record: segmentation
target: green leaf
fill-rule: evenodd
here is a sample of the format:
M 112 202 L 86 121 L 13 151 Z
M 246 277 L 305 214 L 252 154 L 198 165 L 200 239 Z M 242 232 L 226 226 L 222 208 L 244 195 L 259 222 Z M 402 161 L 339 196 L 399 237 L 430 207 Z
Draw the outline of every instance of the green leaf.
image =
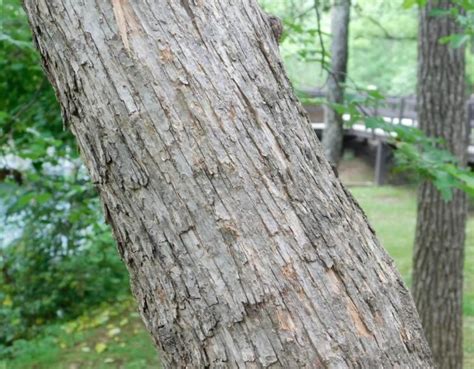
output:
M 442 198 L 446 201 L 450 201 L 452 199 L 453 193 L 453 189 L 456 185 L 455 181 L 454 181 L 453 177 L 446 173 L 441 172 L 440 174 L 439 172 L 437 177 L 433 182 L 433 183 L 437 189 L 441 194 Z
M 100 342 L 95 345 L 95 351 L 100 354 L 100 353 L 104 352 L 107 348 L 107 345 L 105 343 L 101 342 Z
M 34 199 L 38 204 L 43 204 L 47 202 L 52 198 L 52 194 L 48 193 L 42 193 L 35 196 Z
M 470 36 L 466 34 L 454 34 L 440 38 L 439 42 L 442 44 L 448 44 L 452 47 L 454 48 L 458 48 L 463 46 L 470 40 Z
M 402 5 L 403 8 L 408 9 L 416 5 L 421 6 L 422 6 L 426 5 L 427 1 L 428 0 L 404 0 L 403 4 Z
M 436 9 L 432 9 L 429 14 L 430 16 L 437 17 L 446 16 L 451 14 L 451 11 L 449 10 L 437 8 Z
M 368 117 L 365 119 L 365 123 L 366 127 L 372 129 L 381 128 L 383 127 L 385 122 L 384 122 L 382 118 L 376 117 Z

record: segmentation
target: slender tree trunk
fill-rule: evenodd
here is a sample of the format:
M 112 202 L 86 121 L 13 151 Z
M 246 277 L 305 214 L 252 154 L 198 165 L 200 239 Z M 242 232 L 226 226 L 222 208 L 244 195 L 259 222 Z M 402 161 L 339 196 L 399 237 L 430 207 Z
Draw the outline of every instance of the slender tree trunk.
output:
M 423 183 L 419 190 L 418 199 L 418 214 L 414 258 L 413 293 L 426 335 L 433 352 L 435 359 L 440 368 L 461 368 L 463 355 L 462 338 L 462 309 L 464 249 L 467 203 L 465 194 L 455 190 L 453 198 L 450 202 L 445 201 L 431 183 Z M 447 148 L 457 156 L 462 164 L 466 164 L 467 136 L 467 127 L 465 87 L 465 52 L 464 48 L 454 49 L 439 42 L 441 37 L 460 32 L 459 28 L 451 17 L 435 17 L 429 15 L 433 8 L 447 9 L 454 6 L 452 1 L 428 1 L 428 5 L 420 11 L 418 98 L 419 125 L 427 135 L 445 139 Z
M 348 45 L 350 14 L 351 0 L 334 0 L 331 10 L 331 34 L 332 38 L 331 51 L 331 71 L 328 78 L 327 87 L 327 99 L 330 104 L 344 104 L 344 85 L 346 81 L 348 57 Z M 342 154 L 344 133 L 343 128 L 343 119 L 342 115 L 329 106 L 326 109 L 326 126 L 323 135 L 322 143 L 326 157 L 330 163 L 337 167 L 340 161 Z
M 430 368 L 432 360 L 411 298 L 385 251 L 379 245 L 361 210 L 335 178 L 284 73 L 271 23 L 254 0 L 170 1 L 25 0 L 25 6 L 46 71 L 57 92 L 65 118 L 77 138 L 83 158 L 97 186 L 122 257 L 130 273 L 132 286 L 143 320 L 158 346 L 165 368 Z

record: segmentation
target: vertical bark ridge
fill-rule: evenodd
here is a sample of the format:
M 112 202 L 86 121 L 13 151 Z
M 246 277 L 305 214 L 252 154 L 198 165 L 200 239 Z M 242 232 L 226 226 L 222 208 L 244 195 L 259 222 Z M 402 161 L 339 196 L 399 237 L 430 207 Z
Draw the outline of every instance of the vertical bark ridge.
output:
M 378 243 L 361 210 L 346 193 L 329 166 L 286 77 L 268 19 L 253 0 L 236 4 L 230 1 L 119 1 L 25 0 L 25 5 L 45 68 L 62 104 L 64 117 L 77 137 L 81 154 L 98 189 L 120 253 L 130 272 L 132 286 L 143 318 L 160 351 L 164 366 L 172 368 L 354 368 L 399 367 L 430 368 L 430 357 L 412 301 L 390 259 Z
M 467 213 L 467 196 L 460 191 L 455 191 L 453 198 L 450 202 L 445 201 L 433 185 L 425 182 L 418 191 L 418 216 L 415 245 L 413 283 L 413 294 L 428 341 L 433 351 L 435 359 L 440 368 L 462 368 L 463 349 L 462 344 L 462 305 L 465 228 Z M 419 70 L 418 103 L 420 128 L 430 136 L 441 138 L 445 141 L 445 146 L 458 157 L 461 165 L 465 165 L 467 156 L 467 127 L 465 81 L 465 48 L 454 49 L 440 43 L 439 38 L 461 32 L 460 28 L 451 17 L 431 17 L 430 12 L 435 8 L 450 9 L 455 3 L 447 1 L 430 1 L 420 14 Z

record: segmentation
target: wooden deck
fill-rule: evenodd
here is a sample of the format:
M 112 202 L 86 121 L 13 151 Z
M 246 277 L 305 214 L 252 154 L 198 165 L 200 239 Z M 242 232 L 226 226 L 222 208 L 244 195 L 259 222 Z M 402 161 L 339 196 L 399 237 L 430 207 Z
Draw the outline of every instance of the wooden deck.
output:
M 388 122 L 413 127 L 417 127 L 416 98 L 412 96 L 407 97 L 390 97 L 386 99 L 384 105 L 379 107 L 363 107 L 365 113 L 371 116 L 377 116 L 382 117 Z M 345 135 L 356 137 L 373 141 L 377 146 L 377 152 L 374 181 L 378 184 L 383 184 L 385 180 L 387 150 L 390 150 L 387 144 L 388 140 L 388 134 L 381 129 L 372 129 L 368 128 L 363 124 L 355 124 L 345 129 Z M 322 135 L 325 127 L 325 115 L 323 106 L 311 105 L 304 105 L 310 117 L 312 128 L 320 135 Z M 468 160 L 470 164 L 474 164 L 474 95 L 467 101 L 468 125 L 469 144 L 468 151 Z M 305 92 L 315 97 L 320 97 L 324 96 L 320 90 L 306 90 Z

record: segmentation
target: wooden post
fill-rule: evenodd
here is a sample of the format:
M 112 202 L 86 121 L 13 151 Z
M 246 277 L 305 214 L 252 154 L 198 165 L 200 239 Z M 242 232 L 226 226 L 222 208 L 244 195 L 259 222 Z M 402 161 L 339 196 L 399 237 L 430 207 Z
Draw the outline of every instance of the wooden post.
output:
M 474 99 L 471 95 L 471 97 L 468 101 L 467 111 L 468 113 L 467 125 L 468 145 L 470 146 L 472 143 L 472 130 L 474 127 Z
M 377 102 L 374 108 L 374 112 L 373 117 L 378 117 L 379 114 L 378 109 L 379 105 L 378 102 Z M 375 128 L 372 128 L 372 138 L 374 139 L 376 136 L 375 132 Z
M 401 126 L 403 117 L 405 106 L 405 98 L 401 98 L 400 104 L 399 117 L 399 123 Z
M 384 185 L 385 181 L 386 169 L 386 149 L 387 151 L 386 144 L 382 141 L 384 140 L 378 140 L 377 147 L 376 157 L 375 170 L 375 176 L 374 180 L 377 186 L 381 186 Z

